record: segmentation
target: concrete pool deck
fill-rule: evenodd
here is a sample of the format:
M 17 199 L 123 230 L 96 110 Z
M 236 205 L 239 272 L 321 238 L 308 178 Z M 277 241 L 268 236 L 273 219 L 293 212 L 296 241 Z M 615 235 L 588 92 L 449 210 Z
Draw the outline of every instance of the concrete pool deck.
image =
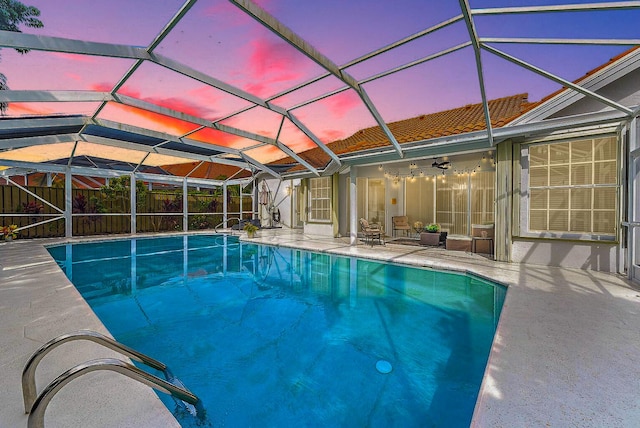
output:
M 480 255 L 430 248 L 414 247 L 389 243 L 385 246 L 349 245 L 348 238 L 335 239 L 310 236 L 285 229 L 261 230 L 254 242 L 421 266 L 472 272 L 508 285 L 508 291 L 472 422 L 473 427 L 531 427 L 535 426 L 636 427 L 640 418 L 640 366 L 636 361 L 640 353 L 640 290 L 618 275 L 551 267 L 493 262 Z M 23 411 L 20 377 L 24 363 L 39 346 L 58 335 L 82 329 L 90 329 L 108 333 L 42 245 L 68 241 L 48 240 L 20 240 L 0 244 L 0 368 L 4 376 L 4 386 L 0 391 L 0 427 L 27 427 L 27 417 Z M 150 388 L 112 372 L 93 372 L 75 380 L 60 391 L 47 407 L 46 427 L 170 427 L 179 425 Z M 92 343 L 74 342 L 62 346 L 43 359 L 36 377 L 39 391 L 56 376 L 76 364 L 90 359 L 111 356 L 123 358 Z

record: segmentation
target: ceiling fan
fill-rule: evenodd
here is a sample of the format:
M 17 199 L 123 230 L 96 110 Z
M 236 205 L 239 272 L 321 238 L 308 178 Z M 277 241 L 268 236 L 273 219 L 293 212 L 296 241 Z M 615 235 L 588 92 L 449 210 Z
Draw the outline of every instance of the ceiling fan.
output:
M 434 158 L 434 161 L 431 166 L 437 168 L 442 169 L 444 170 L 449 168 L 450 163 L 451 162 L 447 161 L 438 162 L 438 158 Z

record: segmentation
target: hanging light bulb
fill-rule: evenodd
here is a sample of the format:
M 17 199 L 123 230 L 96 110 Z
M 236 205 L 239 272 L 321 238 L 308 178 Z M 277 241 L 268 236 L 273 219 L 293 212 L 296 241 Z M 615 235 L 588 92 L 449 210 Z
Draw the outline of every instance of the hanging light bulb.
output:
M 383 167 L 381 163 L 378 168 L 379 171 L 382 171 L 383 169 Z
M 424 171 L 421 170 L 419 173 L 420 177 L 423 177 L 424 175 Z

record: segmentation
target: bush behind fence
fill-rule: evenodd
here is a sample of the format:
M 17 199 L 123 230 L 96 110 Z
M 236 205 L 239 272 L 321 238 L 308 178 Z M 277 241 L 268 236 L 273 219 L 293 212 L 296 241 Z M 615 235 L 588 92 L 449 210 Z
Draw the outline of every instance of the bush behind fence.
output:
M 73 235 L 78 236 L 105 234 L 122 234 L 131 232 L 130 192 L 126 191 L 105 193 L 99 190 L 83 189 L 72 189 Z M 49 187 L 27 186 L 26 189 L 57 207 L 59 211 L 17 187 L 9 185 L 0 185 L 0 211 L 3 215 L 0 226 L 13 224 L 23 227 L 64 215 L 65 197 L 63 188 Z M 182 192 L 150 191 L 140 195 L 136 205 L 137 232 L 183 231 L 183 199 Z M 223 221 L 223 201 L 221 196 L 197 193 L 187 195 L 188 223 L 189 230 L 212 229 Z M 24 238 L 63 237 L 65 233 L 65 219 L 59 219 L 47 223 L 19 231 L 17 236 Z M 237 216 L 240 211 L 240 196 L 232 196 L 228 198 L 227 209 L 229 216 Z M 252 200 L 251 196 L 243 196 L 243 218 L 251 218 Z

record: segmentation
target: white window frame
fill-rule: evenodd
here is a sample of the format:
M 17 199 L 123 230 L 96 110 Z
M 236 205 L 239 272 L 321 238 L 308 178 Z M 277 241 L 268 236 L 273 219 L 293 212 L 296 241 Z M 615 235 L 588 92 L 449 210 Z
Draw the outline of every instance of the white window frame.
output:
M 309 206 L 308 217 L 308 221 L 314 223 L 323 223 L 325 224 L 332 223 L 332 195 L 333 189 L 332 176 L 326 177 L 318 177 L 309 179 L 308 206 Z M 313 213 L 316 212 L 324 212 L 328 218 L 316 218 Z M 327 201 L 326 207 L 317 208 L 317 204 L 323 201 Z M 313 185 L 326 181 L 326 185 L 321 187 Z M 326 190 L 326 197 L 318 194 L 323 190 Z
M 521 145 L 520 152 L 520 191 L 520 237 L 542 238 L 564 240 L 598 241 L 613 242 L 617 242 L 619 238 L 619 232 L 620 190 L 621 186 L 620 173 L 621 162 L 620 159 L 620 134 L 608 132 L 606 133 L 575 135 L 563 138 L 553 138 L 545 140 L 529 142 Z M 545 232 L 531 231 L 529 227 L 529 200 L 530 196 L 529 191 L 529 148 L 536 145 L 548 145 L 573 141 L 578 141 L 586 139 L 608 138 L 612 137 L 616 139 L 616 161 L 617 173 L 615 186 L 616 190 L 616 202 L 615 206 L 616 232 L 612 234 L 561 232 L 543 231 Z M 613 187 L 608 185 L 591 184 L 593 185 L 573 186 L 566 186 L 568 189 L 580 187 L 584 188 Z M 592 209 L 592 214 L 596 211 Z

